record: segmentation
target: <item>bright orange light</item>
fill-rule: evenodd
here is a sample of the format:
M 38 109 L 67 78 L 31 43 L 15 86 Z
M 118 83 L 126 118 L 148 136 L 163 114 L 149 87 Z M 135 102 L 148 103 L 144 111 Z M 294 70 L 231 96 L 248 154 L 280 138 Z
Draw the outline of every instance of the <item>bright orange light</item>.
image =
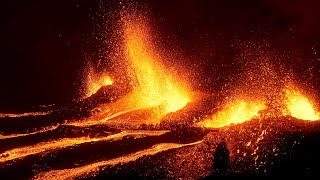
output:
M 305 96 L 300 92 L 290 87 L 289 86 L 286 90 L 286 101 L 285 103 L 289 112 L 290 115 L 297 118 L 305 120 L 319 120 L 320 118 L 320 113 L 316 111 L 311 101 L 310 102 L 306 96 Z
M 185 87 L 175 79 L 172 76 L 162 65 L 160 61 L 163 57 L 160 57 L 159 53 L 155 49 L 152 43 L 153 42 L 149 32 L 148 26 L 143 19 L 140 19 L 133 22 L 129 21 L 125 21 L 125 40 L 127 55 L 130 61 L 135 75 L 136 75 L 138 92 L 139 94 L 139 104 L 146 107 L 161 106 L 164 114 L 171 112 L 175 112 L 185 106 L 190 101 L 190 97 Z
M 172 72 L 168 71 L 161 63 L 164 58 L 156 49 L 152 40 L 152 39 L 149 27 L 144 18 L 137 16 L 137 18 L 123 18 L 123 44 L 121 44 L 124 51 L 124 59 L 129 63 L 128 71 L 133 85 L 134 83 L 134 90 L 113 103 L 100 106 L 96 108 L 98 111 L 88 118 L 78 121 L 67 122 L 65 125 L 80 126 L 89 126 L 99 124 L 104 124 L 118 116 L 125 116 L 128 114 L 149 109 L 153 111 L 151 114 L 149 119 L 135 118 L 124 118 L 122 122 L 132 122 L 132 124 L 146 123 L 147 124 L 154 124 L 158 123 L 162 117 L 171 112 L 174 112 L 184 107 L 187 103 L 191 101 L 191 96 L 186 87 L 181 83 L 182 81 L 174 77 Z M 101 87 L 102 82 L 110 82 L 109 80 L 105 81 L 99 80 L 100 77 L 108 77 L 106 76 L 96 76 L 93 72 L 89 79 L 88 84 L 88 91 L 87 95 L 91 94 Z
M 109 85 L 112 85 L 113 82 L 109 75 L 105 72 L 101 73 L 95 73 L 93 69 L 91 68 L 89 68 L 86 83 L 86 97 L 90 97 L 90 96 L 98 91 L 101 87 Z
M 171 149 L 175 149 L 188 146 L 196 145 L 202 142 L 203 141 L 197 141 L 193 143 L 185 144 L 167 143 L 157 144 L 149 148 L 138 151 L 134 153 L 125 155 L 120 157 L 108 160 L 100 161 L 77 167 L 69 169 L 53 170 L 51 170 L 47 172 L 43 172 L 39 174 L 38 174 L 32 179 L 58 179 L 56 178 L 63 179 L 76 179 L 80 177 L 82 178 L 96 175 L 99 171 L 100 170 L 104 170 L 109 164 L 109 166 L 113 166 L 119 164 L 123 164 L 127 163 L 131 161 L 134 161 L 142 157 L 155 155 L 156 154 L 162 152 L 167 151 Z
M 210 118 L 204 121 L 199 123 L 199 126 L 211 128 L 216 128 L 226 126 L 232 124 L 236 124 L 244 122 L 249 120 L 258 115 L 260 110 L 262 110 L 266 108 L 265 104 L 262 102 L 255 101 L 257 102 L 238 100 L 228 105 L 222 110 L 214 115 Z
M 123 131 L 119 133 L 101 137 L 94 138 L 86 137 L 68 138 L 64 138 L 56 140 L 44 142 L 39 143 L 34 145 L 22 147 L 17 148 L 6 151 L 0 154 L 0 163 L 17 159 L 20 159 L 30 155 L 32 155 L 63 148 L 77 145 L 87 143 L 101 141 L 114 141 L 121 140 L 123 137 L 132 136 L 136 138 L 141 138 L 149 136 L 159 136 L 169 132 L 164 130 L 160 131 L 146 131 L 132 130 L 130 131 Z

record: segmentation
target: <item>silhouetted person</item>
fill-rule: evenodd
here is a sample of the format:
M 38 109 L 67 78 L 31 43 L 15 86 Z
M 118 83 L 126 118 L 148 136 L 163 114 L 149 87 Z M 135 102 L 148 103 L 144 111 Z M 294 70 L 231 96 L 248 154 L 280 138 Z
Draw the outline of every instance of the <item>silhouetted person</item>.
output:
M 227 171 L 229 167 L 230 159 L 229 157 L 230 153 L 225 142 L 220 142 L 217 146 L 216 150 L 213 155 L 214 155 L 213 164 L 213 169 L 212 174 L 206 177 L 202 179 L 204 180 L 211 179 L 215 179 L 215 177 L 220 176 L 226 176 Z
M 229 161 L 230 161 L 229 157 L 230 153 L 225 142 L 220 142 L 217 147 L 216 152 L 215 150 L 214 157 L 213 166 L 214 170 L 213 175 L 216 176 L 225 176 L 227 171 L 229 167 Z

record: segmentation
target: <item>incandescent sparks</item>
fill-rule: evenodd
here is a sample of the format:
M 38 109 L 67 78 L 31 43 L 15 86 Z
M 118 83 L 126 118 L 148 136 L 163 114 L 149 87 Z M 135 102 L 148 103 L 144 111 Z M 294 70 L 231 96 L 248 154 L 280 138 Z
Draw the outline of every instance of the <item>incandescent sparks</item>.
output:
M 277 133 L 278 126 L 287 131 L 284 127 L 294 128 L 286 120 L 296 123 L 291 119 L 314 120 L 320 120 L 320 113 L 316 111 L 316 107 L 301 89 L 297 88 L 275 71 L 269 62 L 253 63 L 244 81 L 240 81 L 229 89 L 226 85 L 222 96 L 199 90 L 199 96 L 196 96 L 197 91 L 191 93 L 189 84 L 183 81 L 181 77 L 177 77 L 173 69 L 166 66 L 165 62 L 169 62 L 171 55 L 163 54 L 163 50 L 157 42 L 147 18 L 134 14 L 122 17 L 119 31 L 122 37 L 118 37 L 117 45 L 119 58 L 113 58 L 125 65 L 126 70 L 121 69 L 99 72 L 92 66 L 88 66 L 85 82 L 84 95 L 86 99 L 66 107 L 49 116 L 41 117 L 42 113 L 8 114 L 0 114 L 5 126 L 9 124 L 8 128 L 9 133 L 0 131 L 0 144 L 13 143 L 13 146 L 3 146 L 0 156 L 0 164 L 2 169 L 7 168 L 9 172 L 13 172 L 11 165 L 15 164 L 22 169 L 34 162 L 31 175 L 36 179 L 77 179 L 112 172 L 109 168 L 117 168 L 116 172 L 121 169 L 127 171 L 126 167 L 133 166 L 128 162 L 135 161 L 133 171 L 140 170 L 140 161 L 144 163 L 154 159 L 145 156 L 157 155 L 153 158 L 161 160 L 152 163 L 157 168 L 166 167 L 162 162 L 168 162 L 168 170 L 176 169 L 188 171 L 198 175 L 202 173 L 193 172 L 195 166 L 204 169 L 201 165 L 212 168 L 217 168 L 220 160 L 226 157 L 227 165 L 236 162 L 254 162 L 254 166 L 258 166 L 261 157 L 267 157 L 271 151 L 267 148 L 266 154 L 259 155 L 259 148 L 266 146 L 276 152 L 276 148 L 267 143 L 271 139 L 277 142 L 272 133 Z M 13 118 L 30 119 L 38 126 L 34 129 L 32 125 L 21 123 L 22 127 L 14 129 L 18 121 L 8 122 Z M 203 164 L 189 161 L 189 152 L 191 159 L 205 160 Z M 160 171 L 156 168 L 156 173 L 167 174 Z M 199 144 L 199 146 L 192 148 L 187 147 Z M 32 116 L 40 116 L 38 121 Z M 252 119 L 256 119 L 248 123 L 243 123 Z M 203 128 L 220 128 L 211 130 Z M 25 133 L 18 134 L 20 129 Z M 278 155 L 271 153 L 272 158 Z M 174 150 L 181 148 L 182 152 Z M 310 122 L 300 121 L 305 124 Z M 281 123 L 273 123 L 274 120 Z M 181 159 L 181 164 L 177 163 Z M 297 118 L 286 117 L 292 116 Z

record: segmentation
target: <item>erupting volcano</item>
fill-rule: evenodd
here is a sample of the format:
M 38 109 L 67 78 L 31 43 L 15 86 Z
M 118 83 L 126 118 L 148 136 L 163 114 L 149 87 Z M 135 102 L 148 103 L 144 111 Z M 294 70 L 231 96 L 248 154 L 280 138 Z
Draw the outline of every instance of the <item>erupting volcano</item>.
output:
M 152 42 L 151 30 L 147 23 L 146 24 L 147 19 L 140 16 L 133 18 L 125 18 L 122 20 L 123 26 L 121 26 L 124 34 L 122 46 L 125 58 L 129 63 L 128 71 L 130 72 L 131 76 L 130 78 L 134 87 L 133 86 L 133 91 L 111 104 L 103 104 L 97 108 L 99 112 L 88 118 L 84 119 L 79 122 L 68 122 L 64 125 L 83 126 L 88 126 L 107 123 L 109 121 L 112 123 L 124 123 L 132 125 L 151 124 L 155 124 L 159 123 L 161 118 L 170 112 L 174 112 L 184 107 L 187 103 L 191 101 L 191 94 L 188 90 L 186 85 L 182 84 L 177 78 L 173 77 L 170 73 L 161 63 L 162 56 L 160 56 Z M 94 79 L 95 81 L 90 81 L 88 90 L 91 92 L 97 91 L 96 88 L 100 86 L 112 84 L 109 76 L 103 75 Z M 133 114 L 144 114 L 137 118 L 139 119 L 127 117 L 128 116 L 136 116 Z
M 104 22 L 98 22 L 99 36 L 93 38 L 92 43 L 100 42 L 98 53 L 87 53 L 79 91 L 82 93 L 78 99 L 55 105 L 40 106 L 39 111 L 19 113 L 0 113 L 0 176 L 9 179 L 92 179 L 125 178 L 162 179 L 207 179 L 224 176 L 262 176 L 283 175 L 287 176 L 312 175 L 319 176 L 320 115 L 317 89 L 309 86 L 292 69 L 286 61 L 280 62 L 282 54 L 274 50 L 269 43 L 242 42 L 237 34 L 228 29 L 228 38 L 223 38 L 221 34 L 214 38 L 217 43 L 213 45 L 203 39 L 209 39 L 211 30 L 208 25 L 212 20 L 198 22 L 196 17 L 174 16 L 178 19 L 166 20 L 166 13 L 151 13 L 152 10 L 159 11 L 160 7 L 144 12 L 145 7 L 134 3 L 129 5 L 121 1 L 117 6 L 112 8 L 112 13 L 106 13 L 100 1 L 98 14 Z M 169 21 L 177 23 L 179 18 L 192 18 L 191 23 L 184 22 L 176 26 L 175 36 L 170 34 Z M 232 52 L 214 48 L 228 41 Z M 83 51 L 96 51 L 93 45 Z M 92 16 L 90 21 L 95 21 L 96 16 Z M 193 32 L 191 40 L 187 38 Z M 188 24 L 195 28 L 188 29 Z

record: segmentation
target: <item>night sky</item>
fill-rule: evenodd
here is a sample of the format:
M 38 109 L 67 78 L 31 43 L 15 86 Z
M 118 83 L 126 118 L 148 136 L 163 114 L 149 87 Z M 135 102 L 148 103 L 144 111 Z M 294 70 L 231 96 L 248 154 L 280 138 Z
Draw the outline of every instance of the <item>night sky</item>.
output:
M 275 60 L 293 71 L 301 82 L 307 82 L 319 95 L 320 77 L 319 73 L 320 61 L 320 1 L 316 0 L 209 0 L 141 0 L 136 4 L 142 4 L 148 8 L 153 20 L 161 35 L 163 46 L 178 49 L 181 56 L 186 57 L 186 62 L 172 62 L 182 64 L 194 74 L 192 82 L 198 82 L 195 89 L 206 90 L 219 90 L 225 84 L 236 80 L 241 70 L 236 62 L 241 43 L 252 42 L 256 44 L 263 42 L 268 45 L 268 49 L 279 53 L 286 58 L 279 58 Z M 42 104 L 62 104 L 79 98 L 79 90 L 83 68 L 89 54 L 93 64 L 99 61 L 99 53 L 95 53 L 101 46 L 99 42 L 100 35 L 97 31 L 105 31 L 100 25 L 106 25 L 107 31 L 112 31 L 112 27 L 103 22 L 113 18 L 103 14 L 116 14 L 118 8 L 136 1 L 124 1 L 120 7 L 117 0 L 53 0 L 49 1 L 39 0 L 24 1 L 10 0 L 3 0 L 0 5 L 0 111 L 13 111 Z

